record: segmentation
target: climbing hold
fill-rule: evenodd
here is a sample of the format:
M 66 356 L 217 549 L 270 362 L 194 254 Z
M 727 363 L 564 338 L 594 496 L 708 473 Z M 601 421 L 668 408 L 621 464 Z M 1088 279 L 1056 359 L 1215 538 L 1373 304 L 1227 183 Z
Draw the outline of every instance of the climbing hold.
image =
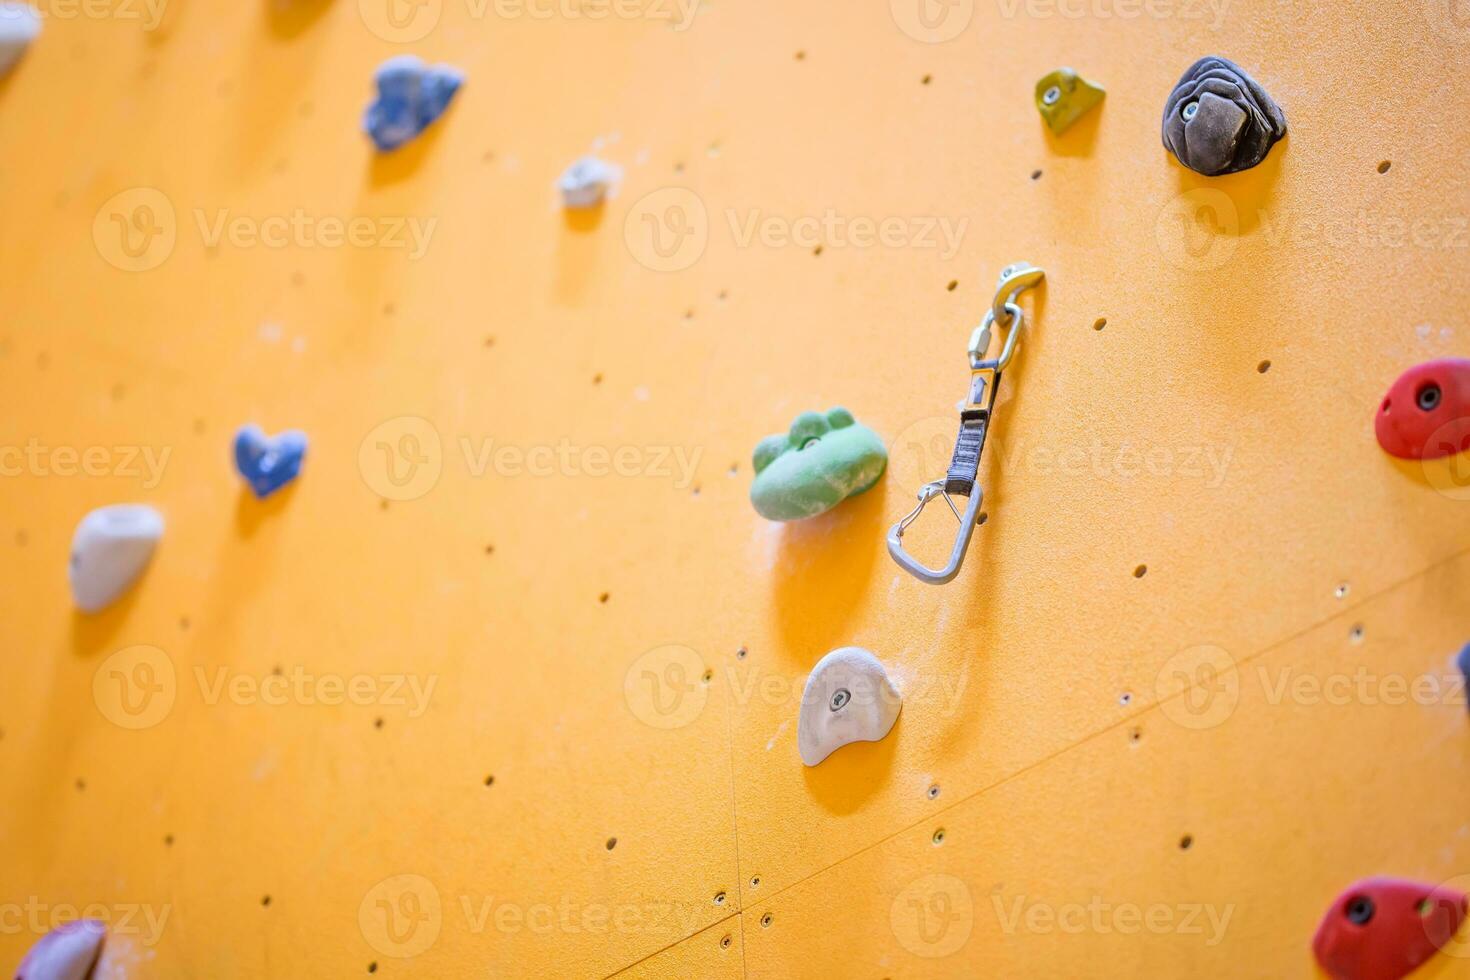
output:
M 566 207 L 576 209 L 592 208 L 601 203 L 610 188 L 620 176 L 618 168 L 590 154 L 575 161 L 560 177 L 558 184 Z
M 298 476 L 307 447 L 307 435 L 299 430 L 288 430 L 270 438 L 256 425 L 250 424 L 241 428 L 237 433 L 234 446 L 236 466 L 258 499 L 264 499 Z
M 789 521 L 816 516 L 874 485 L 885 470 L 888 455 L 882 442 L 870 428 L 857 423 L 847 410 L 836 406 L 824 415 L 805 411 L 794 419 L 787 434 L 770 435 L 759 442 L 752 457 L 756 475 L 749 493 L 756 512 L 770 520 Z
M 69 565 L 69 578 L 74 599 L 79 609 L 89 613 L 100 611 L 121 596 L 143 572 L 164 529 L 163 517 L 154 508 L 138 504 L 118 504 L 93 510 L 82 519 L 74 532 Z
M 39 13 L 28 4 L 15 2 L 0 2 L 0 77 L 9 72 L 41 30 L 41 19 Z
M 106 934 L 106 924 L 97 919 L 81 919 L 63 923 L 44 935 L 29 950 L 17 969 L 15 976 L 16 980 L 91 980 L 99 960 Z
M 853 741 L 877 741 L 883 739 L 894 725 L 902 706 L 901 698 L 880 661 L 870 651 L 857 647 L 845 647 L 829 652 L 815 665 L 805 685 L 798 723 L 798 747 L 805 766 L 816 766 L 835 750 Z
M 1375 433 L 1382 449 L 1395 457 L 1420 460 L 1444 457 L 1470 449 L 1470 359 L 1448 358 L 1423 363 L 1407 370 L 1392 385 L 1380 405 L 1375 420 Z
M 428 66 L 416 56 L 400 55 L 381 63 L 374 76 L 379 96 L 367 107 L 362 126 L 380 151 L 392 150 L 414 139 L 443 114 L 464 80 L 462 71 L 447 65 Z
M 1106 94 L 1104 89 L 1086 80 L 1069 67 L 1061 67 L 1042 77 L 1035 85 L 1035 101 L 1042 118 L 1054 134 L 1060 135 L 1086 113 L 1101 103 Z
M 1205 57 L 1193 64 L 1183 75 L 1168 97 L 1163 116 L 1163 144 L 1185 166 L 1208 177 L 1250 169 L 1260 163 L 1287 130 L 1285 115 L 1270 95 L 1239 66 L 1221 57 Z
M 1466 644 L 1458 654 L 1456 662 L 1458 667 L 1461 672 L 1466 684 L 1466 689 L 1470 691 L 1470 644 Z
M 1467 913 L 1466 894 L 1448 888 L 1424 885 L 1401 879 L 1374 877 L 1357 882 L 1335 899 L 1319 926 L 1311 946 L 1320 966 L 1335 980 L 1397 980 L 1420 966 L 1453 937 Z

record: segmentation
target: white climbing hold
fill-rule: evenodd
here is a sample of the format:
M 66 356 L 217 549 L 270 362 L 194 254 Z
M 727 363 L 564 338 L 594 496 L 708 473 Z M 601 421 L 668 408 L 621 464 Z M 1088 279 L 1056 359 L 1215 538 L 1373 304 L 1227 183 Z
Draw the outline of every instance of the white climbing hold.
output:
M 31 947 L 17 969 L 16 977 L 22 980 L 87 980 L 94 975 L 106 934 L 105 924 L 98 919 L 82 919 L 64 923 L 48 932 Z
M 828 653 L 814 667 L 805 686 L 798 724 L 798 745 L 804 765 L 815 766 L 839 747 L 855 741 L 879 741 L 889 733 L 901 710 L 901 696 L 890 680 L 884 666 L 867 650 L 857 647 L 843 647 Z
M 591 208 L 597 206 L 620 176 L 620 169 L 590 154 L 577 160 L 560 177 L 558 184 L 565 207 L 577 209 Z
M 41 31 L 41 19 L 39 13 L 28 4 L 15 2 L 0 2 L 0 76 L 6 75 Z
M 119 504 L 96 509 L 86 515 L 78 525 L 73 537 L 69 570 L 71 588 L 77 606 L 85 612 L 98 612 L 121 596 L 141 574 L 148 563 L 164 529 L 163 517 L 150 506 L 136 504 Z

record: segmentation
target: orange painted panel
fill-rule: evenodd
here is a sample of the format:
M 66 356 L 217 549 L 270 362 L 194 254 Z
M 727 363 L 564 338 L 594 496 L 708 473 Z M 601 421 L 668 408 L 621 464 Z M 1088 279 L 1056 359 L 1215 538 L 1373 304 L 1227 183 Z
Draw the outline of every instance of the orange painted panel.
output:
M 1336 887 L 1369 872 L 1448 878 L 1465 870 L 1456 807 L 1464 708 L 1270 703 L 1253 668 L 1440 670 L 1467 630 L 1458 606 L 1470 521 L 1456 461 L 1424 467 L 1386 459 L 1372 440 L 1379 395 L 1411 363 L 1465 352 L 1470 183 L 1460 105 L 1470 34 L 1441 0 L 1366 5 L 1018 0 L 820 5 L 653 0 L 608 9 L 536 0 L 329 0 L 247 5 L 44 1 L 45 33 L 0 89 L 0 556 L 0 633 L 10 654 L 0 695 L 0 771 L 16 800 L 1 816 L 0 962 L 8 968 L 54 919 L 91 905 L 113 921 L 112 959 L 134 976 L 506 975 L 831 975 L 843 966 L 887 976 L 1096 972 L 1309 975 L 1309 933 Z M 940 589 L 910 580 L 885 555 L 883 533 L 945 467 L 966 377 L 964 346 L 1003 265 L 1022 258 L 1046 267 L 983 466 L 987 516 L 959 579 Z M 747 504 L 751 448 L 801 411 L 843 404 L 891 444 L 890 472 L 874 490 L 801 527 L 763 523 Z M 1256 171 L 1211 181 L 1185 172 L 1159 146 L 1158 112 L 1178 72 L 1203 53 L 1224 53 L 1252 71 L 1284 105 L 1291 132 Z M 848 643 L 870 647 L 904 685 L 906 704 L 892 735 L 805 770 L 795 750 L 799 690 L 820 655 Z M 64 575 L 71 530 L 88 509 L 128 499 L 158 506 L 169 530 L 139 588 L 100 617 L 73 613 Z M 444 119 L 406 151 L 377 159 L 356 126 L 379 61 L 406 51 L 463 67 L 469 80 Z M 1000 931 L 991 896 L 1067 908 L 1097 896 L 1116 904 L 1234 903 L 1225 939 Z M 299 484 L 262 505 L 244 491 L 229 462 L 230 435 L 246 421 L 309 432 L 312 446 Z M 1169 724 L 1183 652 L 1208 648 L 1240 665 L 1239 709 L 1204 732 Z M 922 875 L 951 875 L 971 889 L 975 928 L 948 956 L 925 957 L 894 908 L 937 908 Z M 1061 139 L 1047 134 L 1031 102 L 1034 79 L 1066 63 L 1108 88 L 1107 101 Z M 565 216 L 553 185 L 564 166 L 593 149 L 625 170 L 621 188 L 598 213 Z M 953 525 L 932 514 L 913 546 L 936 555 Z

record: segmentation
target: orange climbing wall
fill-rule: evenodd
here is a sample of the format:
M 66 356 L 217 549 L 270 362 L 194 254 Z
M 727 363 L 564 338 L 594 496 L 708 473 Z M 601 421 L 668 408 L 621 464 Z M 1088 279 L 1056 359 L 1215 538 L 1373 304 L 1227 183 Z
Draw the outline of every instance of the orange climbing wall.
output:
M 48 924 L 83 909 L 112 921 L 108 976 L 872 977 L 1311 976 L 1310 932 L 1338 889 L 1368 873 L 1470 884 L 1470 723 L 1451 657 L 1470 636 L 1470 496 L 1463 464 L 1403 465 L 1378 452 L 1370 423 L 1377 399 L 1409 364 L 1468 351 L 1470 187 L 1463 122 L 1470 27 L 1445 0 L 1341 4 L 1174 0 L 901 0 L 805 5 L 759 0 L 468 0 L 209 3 L 44 0 L 45 33 L 0 89 L 0 630 L 6 663 L 0 691 L 0 966 L 9 970 Z M 1003 264 L 1021 258 L 1047 268 L 984 466 L 987 517 L 960 578 L 940 589 L 909 579 L 885 556 L 884 530 L 946 465 L 967 340 Z M 844 404 L 891 443 L 890 473 L 873 492 L 800 527 L 763 523 L 747 505 L 750 448 L 800 411 Z M 1159 109 L 1178 73 L 1202 53 L 1224 53 L 1253 71 L 1286 108 L 1291 134 L 1256 171 L 1210 181 L 1181 170 L 1158 144 Z M 866 645 L 901 678 L 907 701 L 893 734 L 803 769 L 794 738 L 801 682 L 823 652 Z M 141 586 L 103 616 L 73 613 L 64 568 L 72 527 L 89 508 L 130 499 L 159 507 L 169 530 Z M 469 80 L 444 122 L 408 150 L 376 160 L 356 126 L 376 63 L 404 51 L 462 66 Z M 244 493 L 228 459 L 234 427 L 246 421 L 311 433 L 304 478 L 264 505 Z M 1046 134 L 1031 103 L 1033 80 L 1065 63 L 1108 87 L 1107 103 L 1060 140 Z M 564 216 L 552 185 L 568 162 L 595 148 L 626 171 L 620 193 L 589 218 Z M 1420 975 L 1470 975 L 1470 937 Z M 914 545 L 943 549 L 943 516 Z

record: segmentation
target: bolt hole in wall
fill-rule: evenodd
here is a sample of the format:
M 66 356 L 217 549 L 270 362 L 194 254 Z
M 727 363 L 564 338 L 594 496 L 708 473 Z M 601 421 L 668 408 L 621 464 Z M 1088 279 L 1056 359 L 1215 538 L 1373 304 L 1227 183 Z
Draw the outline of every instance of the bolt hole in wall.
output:
M 946 835 L 944 828 L 938 828 L 933 833 L 931 839 L 934 846 L 939 846 L 943 844 Z
M 1258 373 L 1263 374 L 1267 373 L 1271 366 L 1271 360 L 1262 360 L 1257 366 Z
M 615 837 L 609 837 L 606 842 L 606 850 L 611 851 L 615 848 L 619 840 Z
M 1190 849 L 1193 843 L 1193 837 L 1189 834 L 1185 834 L 1180 838 L 1178 847 L 1182 850 L 1186 850 Z

